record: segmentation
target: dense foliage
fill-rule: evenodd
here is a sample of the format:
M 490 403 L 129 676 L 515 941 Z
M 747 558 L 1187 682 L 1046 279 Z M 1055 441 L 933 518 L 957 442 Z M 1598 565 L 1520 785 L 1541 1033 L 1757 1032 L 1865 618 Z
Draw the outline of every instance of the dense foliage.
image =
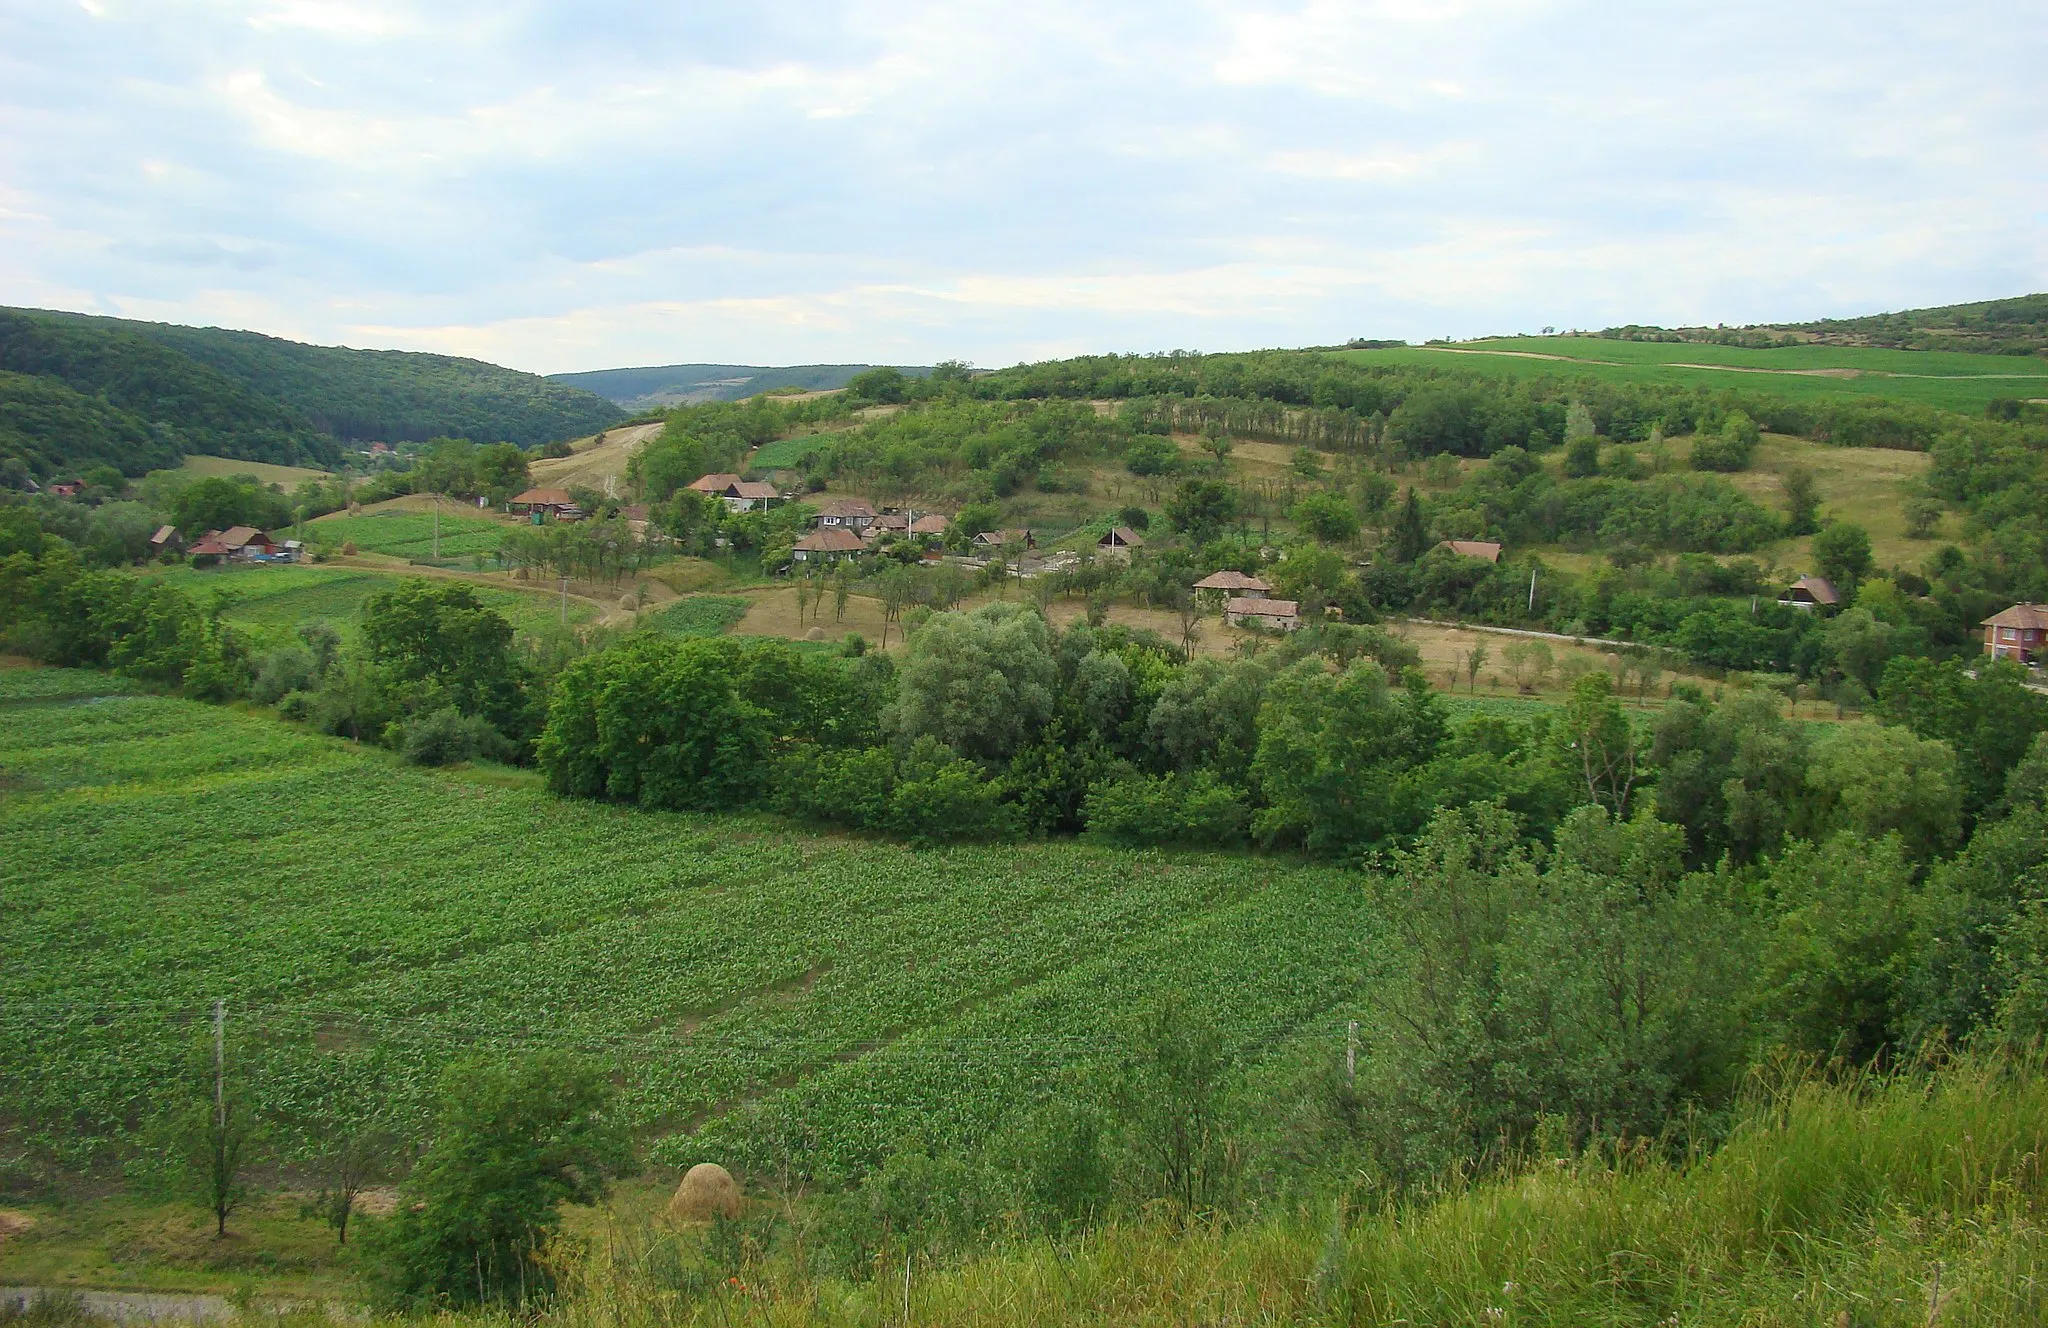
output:
M 405 441 L 454 436 L 535 446 L 596 431 L 622 418 L 623 412 L 592 393 L 478 361 L 422 353 L 317 347 L 249 333 L 26 310 L 0 310 L 0 465 L 13 456 L 37 479 L 106 461 L 130 476 L 174 462 L 181 453 L 199 453 L 289 465 L 336 466 L 341 458 L 340 441 L 360 438 Z

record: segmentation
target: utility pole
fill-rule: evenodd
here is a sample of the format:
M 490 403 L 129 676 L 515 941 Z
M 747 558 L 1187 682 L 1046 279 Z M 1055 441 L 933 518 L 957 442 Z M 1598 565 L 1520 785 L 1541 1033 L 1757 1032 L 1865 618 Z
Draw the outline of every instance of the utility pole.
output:
M 1355 1085 L 1356 1065 L 1359 1041 L 1359 1024 L 1357 1020 L 1351 1020 L 1348 1025 L 1347 1038 L 1346 1061 L 1347 1086 Z
M 1528 600 L 1528 613 L 1533 617 L 1537 578 L 1537 571 L 1532 567 Z
M 435 561 L 439 562 L 439 503 L 438 492 L 432 496 L 433 506 L 433 531 L 432 556 Z
M 216 1122 L 221 1137 L 225 1139 L 226 1125 L 226 1113 L 224 1083 L 224 1001 L 217 998 L 213 1004 L 212 1020 L 213 1024 Z
M 561 580 L 561 590 L 560 613 L 562 626 L 566 626 L 566 597 L 567 579 L 565 575 Z

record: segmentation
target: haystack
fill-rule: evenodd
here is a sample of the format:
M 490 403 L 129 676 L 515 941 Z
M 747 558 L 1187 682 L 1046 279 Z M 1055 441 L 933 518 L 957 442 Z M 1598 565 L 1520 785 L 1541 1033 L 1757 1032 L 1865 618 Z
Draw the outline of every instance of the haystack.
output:
M 709 1222 L 717 1215 L 737 1219 L 741 1210 L 741 1193 L 738 1184 L 727 1170 L 714 1163 L 700 1163 L 689 1170 L 668 1204 L 667 1213 L 671 1219 L 684 1222 Z
M 826 640 L 826 633 L 822 627 L 812 627 L 806 634 L 806 641 L 819 642 Z

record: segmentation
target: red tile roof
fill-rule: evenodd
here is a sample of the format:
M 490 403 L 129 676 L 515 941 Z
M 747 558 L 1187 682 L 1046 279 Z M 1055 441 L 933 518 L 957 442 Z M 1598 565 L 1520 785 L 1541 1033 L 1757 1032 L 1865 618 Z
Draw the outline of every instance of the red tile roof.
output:
M 509 500 L 511 504 L 567 506 L 573 502 L 567 490 L 556 488 L 541 488 L 537 487 L 526 490 Z
M 824 527 L 812 531 L 794 545 L 792 549 L 810 552 L 860 552 L 866 548 L 860 536 L 841 527 Z
M 2041 630 L 2048 630 L 2048 605 L 2021 602 L 1980 623 L 1985 626 Z

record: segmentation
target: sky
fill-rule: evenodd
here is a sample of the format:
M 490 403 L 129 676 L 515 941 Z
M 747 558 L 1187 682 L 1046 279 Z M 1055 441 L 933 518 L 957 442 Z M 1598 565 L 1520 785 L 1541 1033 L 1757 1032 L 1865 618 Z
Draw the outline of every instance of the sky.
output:
M 667 363 L 1014 362 L 1080 353 L 1291 346 L 1646 324 L 1743 323 L 1855 314 L 2048 290 L 2048 11 L 2038 0 L 1795 4 L 1724 0 L 1366 0 L 1280 4 L 847 0 L 658 3 L 627 0 L 0 0 L 0 303 L 256 330 L 319 343 L 452 352 L 542 373 Z

